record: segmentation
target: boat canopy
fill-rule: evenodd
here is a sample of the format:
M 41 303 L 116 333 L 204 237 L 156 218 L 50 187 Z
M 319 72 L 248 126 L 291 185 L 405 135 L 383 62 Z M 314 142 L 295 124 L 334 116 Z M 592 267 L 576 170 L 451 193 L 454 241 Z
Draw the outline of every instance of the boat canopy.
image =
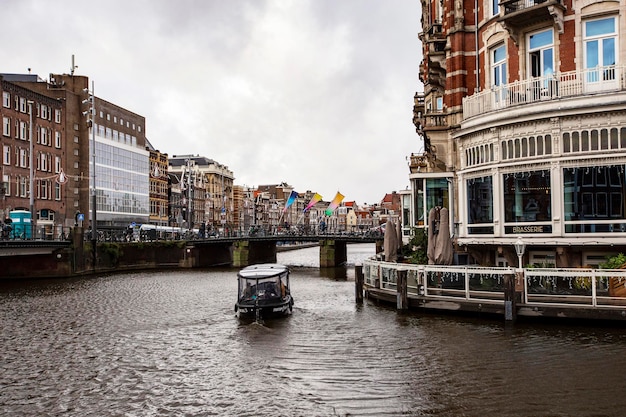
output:
M 278 264 L 261 264 L 247 267 L 239 271 L 238 276 L 239 300 L 258 300 L 278 298 L 283 298 L 288 293 L 289 283 L 289 270 L 286 266 Z

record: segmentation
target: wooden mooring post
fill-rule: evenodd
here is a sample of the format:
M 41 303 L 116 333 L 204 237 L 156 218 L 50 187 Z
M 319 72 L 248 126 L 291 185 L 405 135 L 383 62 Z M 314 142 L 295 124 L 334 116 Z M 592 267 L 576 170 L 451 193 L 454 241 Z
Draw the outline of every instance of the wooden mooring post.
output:
M 505 322 L 514 322 L 516 319 L 517 308 L 516 307 L 516 276 L 513 274 L 504 274 L 504 304 Z
M 408 293 L 407 270 L 401 270 L 401 269 L 397 271 L 397 309 L 402 311 L 404 310 L 408 310 Z
M 364 283 L 363 266 L 361 265 L 355 265 L 355 300 L 357 304 L 363 304 L 363 287 Z

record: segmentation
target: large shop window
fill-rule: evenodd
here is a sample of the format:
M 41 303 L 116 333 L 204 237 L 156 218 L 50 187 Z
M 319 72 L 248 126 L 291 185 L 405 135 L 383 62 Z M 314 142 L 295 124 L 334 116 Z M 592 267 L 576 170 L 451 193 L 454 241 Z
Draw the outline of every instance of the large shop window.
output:
M 476 178 L 466 180 L 467 193 L 468 225 L 468 234 L 493 234 L 493 189 L 492 176 Z
M 626 190 L 624 178 L 624 165 L 617 166 L 595 166 L 579 168 L 563 168 L 564 194 L 564 213 L 567 233 L 621 232 L 626 231 L 626 210 L 624 209 Z
M 539 170 L 541 171 L 522 172 L 503 174 L 505 222 L 508 223 L 547 222 L 551 221 L 551 205 L 550 170 Z M 518 230 L 511 230 L 514 233 Z

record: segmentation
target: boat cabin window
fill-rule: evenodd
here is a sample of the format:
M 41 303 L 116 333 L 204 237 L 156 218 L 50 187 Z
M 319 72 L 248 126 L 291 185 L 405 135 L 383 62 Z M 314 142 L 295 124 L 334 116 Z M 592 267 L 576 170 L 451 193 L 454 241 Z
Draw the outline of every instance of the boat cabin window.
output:
M 279 297 L 284 297 L 286 289 L 286 276 L 284 276 L 282 281 L 278 276 L 268 278 L 263 278 L 259 279 L 255 278 L 246 278 L 240 277 L 239 283 L 240 297 L 242 299 L 254 300 L 255 299 L 263 299 Z

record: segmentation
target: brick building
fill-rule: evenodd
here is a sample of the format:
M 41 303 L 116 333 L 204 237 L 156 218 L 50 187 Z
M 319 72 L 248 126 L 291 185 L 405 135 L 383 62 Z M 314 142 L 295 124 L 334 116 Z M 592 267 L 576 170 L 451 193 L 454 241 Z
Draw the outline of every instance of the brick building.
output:
M 66 143 L 67 132 L 65 107 L 62 101 L 23 86 L 40 81 L 36 75 L 1 74 L 0 79 L 0 89 L 2 93 L 2 104 L 0 111 L 3 127 L 0 139 L 2 150 L 2 163 L 0 167 L 2 181 L 0 191 L 2 219 L 8 218 L 11 211 L 18 210 L 30 211 L 33 204 L 32 229 L 28 234 L 40 238 L 51 238 L 62 233 L 61 226 L 66 218 L 69 201 L 64 187 L 67 181 L 67 162 L 66 157 L 68 150 Z M 31 175 L 31 157 L 33 170 Z
M 617 1 L 529 0 L 422 0 L 422 26 L 423 61 L 420 67 L 420 79 L 424 83 L 423 108 L 414 119 L 419 134 L 424 141 L 424 152 L 412 156 L 410 164 L 413 207 L 412 225 L 422 227 L 430 209 L 436 206 L 449 207 L 451 230 L 459 257 L 485 265 L 517 264 L 514 245 L 520 237 L 525 245 L 524 264 L 559 266 L 599 265 L 607 255 L 624 252 L 626 233 L 626 42 L 626 3 Z
M 6 134 L 1 135 L 4 157 L 2 168 L 4 197 L 2 210 L 6 213 L 17 208 L 30 208 L 27 202 L 30 177 L 28 160 L 29 104 L 33 107 L 34 187 L 34 216 L 39 228 L 45 226 L 46 237 L 57 237 L 84 216 L 83 226 L 90 226 L 92 197 L 96 193 L 97 222 L 100 229 L 124 229 L 131 222 L 149 222 L 149 153 L 146 149 L 145 118 L 128 110 L 93 95 L 93 83 L 90 90 L 88 77 L 71 74 L 50 74 L 48 81 L 31 74 L 3 74 L 2 79 L 3 105 L 1 109 Z

